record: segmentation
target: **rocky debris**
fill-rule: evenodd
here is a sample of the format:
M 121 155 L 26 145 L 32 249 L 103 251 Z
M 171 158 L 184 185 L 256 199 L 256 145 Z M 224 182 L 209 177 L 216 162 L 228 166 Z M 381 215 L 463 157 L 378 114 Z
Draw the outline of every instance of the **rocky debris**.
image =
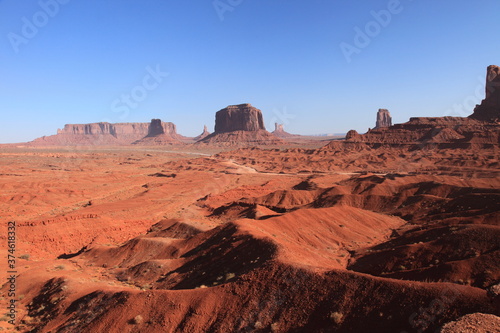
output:
M 215 132 L 198 141 L 197 143 L 213 144 L 219 146 L 246 146 L 269 145 L 280 145 L 286 142 L 265 130 L 262 114 L 260 110 L 248 104 L 241 104 L 239 105 L 231 105 L 221 110 L 216 113 L 215 128 Z
M 285 131 L 284 130 L 284 126 L 283 124 L 275 123 L 275 130 L 271 133 L 274 135 L 280 138 L 286 138 L 295 137 L 299 135 L 297 135 L 291 134 Z
M 486 85 L 485 99 L 474 109 L 474 113 L 469 117 L 471 118 L 485 121 L 498 122 L 500 121 L 500 67 L 498 66 L 492 65 L 487 68 Z
M 455 321 L 448 323 L 444 325 L 440 332 L 443 333 L 454 333 L 458 332 L 465 333 L 487 333 L 500 332 L 499 328 L 500 326 L 500 317 L 490 314 L 476 313 L 472 313 L 464 316 Z
M 216 113 L 215 128 L 215 133 L 223 133 L 235 131 L 252 131 L 265 130 L 265 128 L 261 111 L 250 104 L 241 104 L 239 105 L 231 105 L 221 110 Z
M 208 130 L 207 126 L 205 125 L 204 124 L 204 128 L 202 133 L 194 138 L 195 141 L 198 141 L 203 139 L 209 135 L 211 134 Z
M 386 109 L 379 109 L 377 113 L 377 117 L 375 129 L 388 127 L 392 126 L 392 118 L 390 115 L 389 111 Z
M 147 176 L 156 177 L 161 177 L 170 178 L 174 178 L 178 175 L 174 173 L 168 174 L 162 173 L 160 172 L 156 172 L 158 173 L 150 174 Z

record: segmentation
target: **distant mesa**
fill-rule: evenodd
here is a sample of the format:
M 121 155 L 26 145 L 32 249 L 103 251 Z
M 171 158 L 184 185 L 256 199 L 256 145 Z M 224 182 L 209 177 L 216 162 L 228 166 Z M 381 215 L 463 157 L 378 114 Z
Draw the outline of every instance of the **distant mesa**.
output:
M 252 131 L 265 130 L 265 128 L 261 111 L 250 104 L 241 104 L 239 105 L 231 105 L 221 110 L 216 113 L 215 128 L 215 134 L 237 131 Z
M 386 109 L 379 109 L 377 113 L 377 116 L 375 129 L 382 128 L 386 128 L 392 126 L 392 118 L 388 110 Z
M 157 138 L 148 140 L 153 144 L 160 144 L 162 141 L 167 142 L 180 142 L 183 137 L 177 134 L 175 124 L 167 122 L 162 122 L 158 119 L 154 119 L 151 123 L 112 123 L 104 122 L 85 124 L 66 124 L 63 129 L 58 129 L 56 135 L 46 136 L 36 139 L 29 143 L 31 146 L 73 146 L 120 145 L 141 144 L 147 144 L 143 140 L 147 138 Z
M 194 138 L 195 141 L 198 141 L 203 139 L 209 135 L 211 134 L 208 130 L 207 126 L 205 125 L 204 124 L 204 128 L 202 133 Z
M 272 145 L 277 145 L 285 143 L 281 139 L 266 131 L 261 110 L 254 107 L 250 104 L 241 104 L 237 105 L 231 105 L 216 112 L 215 123 L 215 132 L 197 142 L 202 143 L 226 146 Z
M 287 138 L 299 136 L 297 135 L 291 134 L 285 131 L 284 130 L 284 126 L 283 124 L 275 123 L 275 130 L 271 133 L 274 135 L 280 138 L 286 139 Z
M 28 144 L 36 146 L 50 146 L 54 145 L 59 146 L 92 145 L 128 145 L 144 137 L 148 134 L 149 123 L 118 123 L 98 122 L 100 123 L 80 124 L 66 124 L 63 129 L 58 129 L 56 135 L 46 136 L 36 139 Z
M 474 113 L 469 117 L 474 119 L 483 120 L 481 121 L 500 122 L 500 66 L 492 65 L 487 68 L 486 85 L 486 90 L 485 99 L 474 109 Z
M 159 119 L 152 119 L 148 127 L 148 134 L 143 138 L 132 143 L 132 144 L 137 145 L 164 145 L 181 144 L 184 142 L 180 141 L 185 138 L 178 134 L 176 129 L 176 125 L 170 122 L 163 122 Z

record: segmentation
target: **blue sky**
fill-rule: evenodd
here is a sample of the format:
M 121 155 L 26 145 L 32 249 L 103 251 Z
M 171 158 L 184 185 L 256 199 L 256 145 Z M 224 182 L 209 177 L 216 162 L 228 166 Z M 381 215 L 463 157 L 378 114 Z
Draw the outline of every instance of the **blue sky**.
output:
M 266 127 L 271 130 L 274 121 L 285 123 L 285 131 L 300 134 L 338 133 L 353 129 L 364 132 L 375 124 L 376 111 L 380 108 L 389 108 L 395 123 L 407 121 L 412 116 L 468 115 L 483 96 L 485 71 L 488 65 L 500 63 L 499 20 L 500 4 L 498 0 L 467 1 L 463 0 L 376 0 L 364 1 L 342 0 L 203 0 L 191 1 L 169 0 L 38 0 L 0 0 L 0 143 L 29 141 L 41 136 L 54 134 L 67 123 L 114 122 L 149 122 L 152 117 L 174 122 L 182 135 L 193 136 L 200 134 L 205 123 L 212 131 L 216 111 L 230 104 L 250 103 L 262 110 Z

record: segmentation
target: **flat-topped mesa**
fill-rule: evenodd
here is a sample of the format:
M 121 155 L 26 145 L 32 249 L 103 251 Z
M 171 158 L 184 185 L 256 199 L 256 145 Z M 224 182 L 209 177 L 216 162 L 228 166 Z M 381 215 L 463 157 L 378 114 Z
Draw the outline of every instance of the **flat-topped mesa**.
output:
M 499 122 L 500 120 L 500 66 L 490 65 L 487 69 L 485 93 L 485 99 L 480 103 L 482 104 L 476 106 L 472 115 L 468 116 L 471 118 L 480 120 L 484 121 Z
M 248 104 L 231 105 L 217 112 L 215 122 L 215 133 L 222 133 L 236 131 L 252 131 L 265 130 L 262 114 L 261 110 L 258 109 L 247 103 Z
M 137 142 L 149 137 L 160 138 L 154 141 L 164 140 L 171 141 L 177 141 L 182 140 L 182 136 L 177 134 L 175 124 L 168 122 L 163 122 L 158 119 L 154 119 L 149 123 L 112 123 L 104 122 L 85 124 L 66 124 L 63 129 L 58 129 L 56 135 L 46 136 L 34 140 L 30 144 L 35 146 L 46 145 L 75 146 L 73 145 L 129 145 Z
M 261 110 L 254 107 L 250 104 L 241 104 L 237 105 L 231 105 L 216 112 L 215 127 L 215 132 L 196 142 L 204 144 L 213 144 L 219 146 L 246 146 L 269 145 L 278 145 L 285 142 L 265 129 L 263 118 Z
M 382 128 L 386 128 L 392 126 L 392 118 L 390 115 L 389 111 L 386 109 L 379 109 L 377 113 L 377 116 L 375 129 Z

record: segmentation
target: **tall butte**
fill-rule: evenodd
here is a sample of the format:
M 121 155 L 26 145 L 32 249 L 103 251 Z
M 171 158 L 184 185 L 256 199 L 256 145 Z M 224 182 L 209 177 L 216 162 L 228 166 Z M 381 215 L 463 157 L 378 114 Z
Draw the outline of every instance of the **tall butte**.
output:
M 386 128 L 392 126 L 392 118 L 388 110 L 386 109 L 379 109 L 377 113 L 376 125 L 375 127 L 376 129 L 381 128 Z
M 246 103 L 247 104 L 231 105 L 216 112 L 215 121 L 215 131 L 211 134 L 199 141 L 204 143 L 228 146 L 237 145 L 242 145 L 246 146 L 253 145 L 263 145 L 280 144 L 284 142 L 270 133 L 265 128 L 261 110 L 254 107 L 250 104 Z
M 486 85 L 486 95 L 484 100 L 482 100 L 481 104 L 476 106 L 472 115 L 468 116 L 471 118 L 484 121 L 493 122 L 500 122 L 500 66 L 492 65 L 487 68 Z

